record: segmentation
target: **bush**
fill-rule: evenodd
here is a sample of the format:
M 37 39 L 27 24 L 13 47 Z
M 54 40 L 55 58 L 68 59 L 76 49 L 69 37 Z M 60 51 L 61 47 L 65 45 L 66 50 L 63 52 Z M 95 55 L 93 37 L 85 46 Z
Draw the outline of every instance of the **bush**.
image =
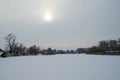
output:
M 91 48 L 89 48 L 88 53 L 89 54 L 102 54 L 102 55 L 106 53 L 106 51 L 105 50 L 95 46 Z
M 2 57 L 4 58 L 9 57 L 9 53 L 2 53 L 1 56 Z

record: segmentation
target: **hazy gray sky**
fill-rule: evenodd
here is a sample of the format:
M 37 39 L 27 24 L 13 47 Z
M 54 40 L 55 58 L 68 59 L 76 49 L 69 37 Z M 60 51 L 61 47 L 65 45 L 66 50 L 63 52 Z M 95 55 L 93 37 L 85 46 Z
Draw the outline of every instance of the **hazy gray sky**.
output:
M 5 43 L 4 38 L 8 33 L 12 33 L 16 35 L 17 35 L 17 41 L 23 43 L 27 46 L 34 44 L 38 45 L 44 48 L 46 48 L 50 46 L 54 48 L 61 49 L 74 49 L 78 47 L 88 47 L 94 45 L 99 41 L 101 40 L 112 39 L 116 39 L 120 37 L 120 0 L 0 0 L 0 48 L 3 48 Z M 49 22 L 48 22 L 44 20 L 44 16 L 46 12 L 50 13 L 53 17 L 53 19 Z

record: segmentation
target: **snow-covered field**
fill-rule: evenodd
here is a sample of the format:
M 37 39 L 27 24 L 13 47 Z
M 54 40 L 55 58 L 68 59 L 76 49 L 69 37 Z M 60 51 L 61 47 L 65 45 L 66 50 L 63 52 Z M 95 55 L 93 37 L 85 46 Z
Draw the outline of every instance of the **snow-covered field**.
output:
M 3 58 L 0 58 L 0 80 L 120 80 L 120 56 L 106 56 L 94 55 L 76 54 L 74 55 L 60 55 L 42 56 L 43 55 L 35 56 L 27 56 Z

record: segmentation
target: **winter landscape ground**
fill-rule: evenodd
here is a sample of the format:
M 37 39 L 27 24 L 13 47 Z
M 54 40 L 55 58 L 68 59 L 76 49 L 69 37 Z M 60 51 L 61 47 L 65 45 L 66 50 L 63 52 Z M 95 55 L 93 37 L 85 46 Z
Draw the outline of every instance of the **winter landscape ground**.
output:
M 0 80 L 120 80 L 120 57 L 118 56 L 108 56 L 96 55 L 78 54 L 69 54 L 64 55 L 55 55 L 45 56 L 41 55 L 37 56 L 28 56 L 14 57 L 4 58 L 0 58 Z

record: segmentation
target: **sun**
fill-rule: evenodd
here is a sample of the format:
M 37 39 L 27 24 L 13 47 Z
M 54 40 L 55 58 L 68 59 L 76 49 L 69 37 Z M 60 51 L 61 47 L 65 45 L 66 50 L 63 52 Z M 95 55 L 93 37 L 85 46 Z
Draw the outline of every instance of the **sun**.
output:
M 44 20 L 49 22 L 52 21 L 53 17 L 51 13 L 45 13 L 44 18 Z

